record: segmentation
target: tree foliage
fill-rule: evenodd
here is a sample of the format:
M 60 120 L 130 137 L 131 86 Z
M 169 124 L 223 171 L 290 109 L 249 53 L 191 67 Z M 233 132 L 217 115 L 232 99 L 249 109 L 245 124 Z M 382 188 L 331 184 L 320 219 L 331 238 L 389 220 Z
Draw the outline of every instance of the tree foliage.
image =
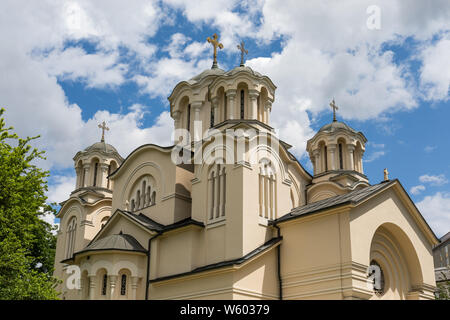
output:
M 40 137 L 21 139 L 15 133 L 11 133 L 12 127 L 6 127 L 3 115 L 5 110 L 0 108 L 0 299 L 57 299 L 57 293 L 55 289 L 56 279 L 52 277 L 56 242 L 56 237 L 51 233 L 54 229 L 50 224 L 42 220 L 43 215 L 50 213 L 55 214 L 54 209 L 46 203 L 47 179 L 49 172 L 41 169 L 32 163 L 39 159 L 44 159 L 43 152 L 31 147 L 29 142 Z

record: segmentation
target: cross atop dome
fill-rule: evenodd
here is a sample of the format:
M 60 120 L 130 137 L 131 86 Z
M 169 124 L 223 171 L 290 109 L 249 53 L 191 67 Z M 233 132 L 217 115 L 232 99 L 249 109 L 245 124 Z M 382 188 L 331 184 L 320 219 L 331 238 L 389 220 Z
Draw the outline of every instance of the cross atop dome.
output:
M 248 50 L 245 49 L 244 44 L 245 46 L 244 41 L 243 42 L 242 40 L 240 45 L 237 45 L 237 47 L 241 52 L 241 60 L 240 67 L 244 67 L 244 53 L 247 54 L 248 54 Z
M 101 130 L 102 128 L 102 135 L 101 142 L 105 142 L 104 136 L 105 130 L 109 131 L 110 129 L 106 126 L 106 122 L 104 120 L 101 125 L 100 123 L 98 126 Z
M 339 109 L 337 105 L 335 103 L 334 97 L 332 101 L 330 104 L 330 106 L 333 110 L 333 122 L 334 122 L 338 121 L 336 119 L 336 110 L 338 110 Z
M 212 44 L 214 49 L 213 62 L 212 69 L 217 68 L 218 68 L 217 59 L 217 46 L 219 49 L 223 49 L 223 44 L 219 42 L 218 37 L 219 36 L 215 33 L 214 32 L 212 40 L 209 36 L 207 39 L 208 42 Z

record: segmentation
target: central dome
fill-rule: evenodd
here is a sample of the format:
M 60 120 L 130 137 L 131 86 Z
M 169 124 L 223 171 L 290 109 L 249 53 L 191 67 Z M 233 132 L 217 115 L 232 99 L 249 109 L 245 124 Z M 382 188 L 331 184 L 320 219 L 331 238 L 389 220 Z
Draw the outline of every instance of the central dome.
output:
M 226 72 L 225 71 L 219 68 L 211 68 L 213 69 L 209 69 L 205 70 L 196 76 L 190 79 L 190 81 L 194 81 L 197 82 L 206 77 L 211 75 L 216 76 L 222 75 Z

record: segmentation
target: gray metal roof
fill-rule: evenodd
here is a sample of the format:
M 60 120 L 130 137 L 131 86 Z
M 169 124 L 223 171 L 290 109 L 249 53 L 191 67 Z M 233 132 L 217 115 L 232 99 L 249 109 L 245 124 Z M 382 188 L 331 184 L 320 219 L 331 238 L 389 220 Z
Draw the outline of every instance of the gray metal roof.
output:
M 128 234 L 124 234 L 120 233 L 121 234 L 116 234 L 112 235 L 96 240 L 88 245 L 86 248 L 76 254 L 88 251 L 109 250 L 133 251 L 138 252 L 147 252 L 138 241 L 132 236 Z
M 358 203 L 373 194 L 393 184 L 396 180 L 390 180 L 392 181 L 384 182 L 378 184 L 366 187 L 361 189 L 355 190 L 346 194 L 333 197 L 312 203 L 292 209 L 291 212 L 271 222 L 271 224 L 277 224 L 275 223 L 286 221 L 297 217 L 302 216 L 313 213 L 336 206 L 351 203 Z

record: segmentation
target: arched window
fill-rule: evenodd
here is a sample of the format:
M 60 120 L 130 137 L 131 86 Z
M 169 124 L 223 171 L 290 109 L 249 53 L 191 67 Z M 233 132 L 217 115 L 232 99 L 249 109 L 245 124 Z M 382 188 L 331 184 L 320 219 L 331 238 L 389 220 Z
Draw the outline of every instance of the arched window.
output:
M 127 278 L 127 277 L 124 273 L 121 277 L 121 290 L 120 292 L 122 296 L 126 295 Z
M 135 207 L 135 201 L 133 198 L 131 201 L 131 212 L 134 212 L 136 208 Z
M 153 191 L 151 201 L 153 205 L 156 204 L 156 191 Z
M 67 242 L 66 258 L 70 258 L 73 256 L 75 244 L 76 236 L 76 226 L 77 228 L 76 222 L 76 218 L 72 217 L 69 222 L 67 227 L 66 244 Z
M 244 113 L 245 99 L 245 95 L 244 90 L 241 90 L 240 93 L 240 119 L 244 119 Z
M 107 222 L 109 218 L 109 216 L 105 216 L 107 217 L 102 218 L 101 223 L 101 227 L 102 229 Z
M 272 220 L 276 218 L 276 178 L 274 170 L 271 164 L 267 159 L 260 160 L 259 175 L 259 216 L 265 219 Z
M 108 167 L 108 176 L 111 174 L 111 164 L 109 164 Z M 109 190 L 110 186 L 110 180 L 108 177 L 107 181 L 107 187 Z
M 104 296 L 106 296 L 107 286 L 107 275 L 106 272 L 103 276 L 102 283 L 102 290 L 101 294 Z
M 208 200 L 209 220 L 215 220 L 221 218 L 225 216 L 226 200 L 226 173 L 225 166 L 221 164 L 214 164 L 211 169 L 208 180 Z
M 191 111 L 191 106 L 192 105 L 188 104 L 187 111 L 187 123 L 186 125 L 187 131 L 190 131 L 190 127 Z
M 338 147 L 339 149 L 339 167 L 341 170 L 344 169 L 343 160 L 343 148 L 342 143 L 339 143 Z
M 136 200 L 136 209 L 140 209 L 141 205 L 141 191 L 139 190 L 137 191 Z
M 214 119 L 215 121 L 214 116 L 214 109 L 211 105 L 210 118 L 210 127 L 213 127 L 214 125 Z
M 146 197 L 146 201 L 149 206 L 152 205 L 151 196 L 151 188 L 149 185 L 147 188 Z
M 224 96 L 224 106 L 223 110 L 224 108 L 223 119 L 224 121 L 227 120 L 227 97 L 225 93 Z
M 96 162 L 94 166 L 94 175 L 93 186 L 95 187 L 97 183 L 98 167 L 98 162 Z
M 147 206 L 146 195 L 146 181 L 144 181 L 146 180 L 142 181 L 142 190 L 141 199 L 142 207 L 146 207 Z

